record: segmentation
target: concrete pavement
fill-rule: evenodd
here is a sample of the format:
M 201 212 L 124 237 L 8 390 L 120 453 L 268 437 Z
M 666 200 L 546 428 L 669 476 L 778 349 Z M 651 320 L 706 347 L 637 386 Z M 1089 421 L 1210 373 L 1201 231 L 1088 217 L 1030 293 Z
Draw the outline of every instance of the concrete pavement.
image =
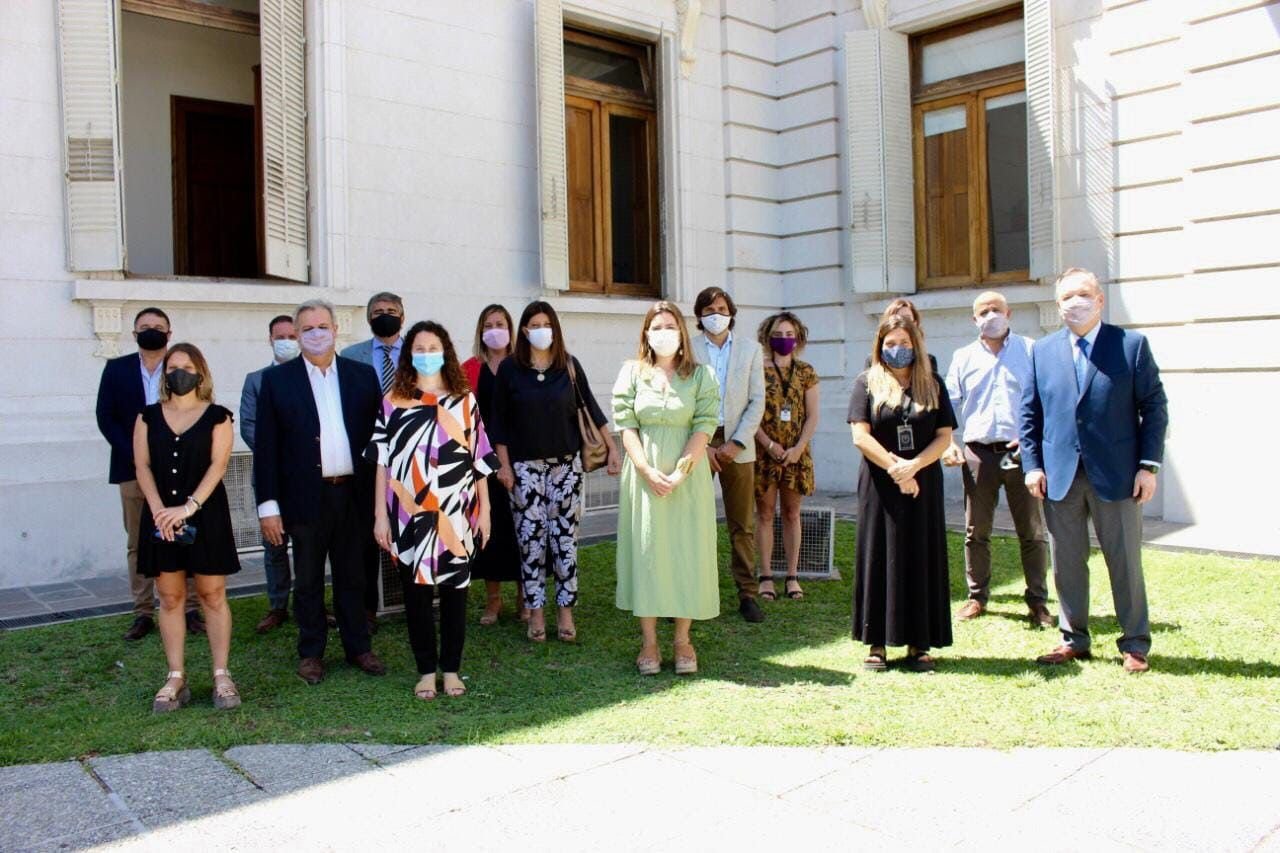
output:
M 1280 752 L 1192 753 L 1122 749 L 904 749 L 745 747 L 660 748 L 638 745 L 385 746 L 332 744 L 235 747 L 222 754 L 201 750 L 104 757 L 50 764 L 0 768 L 0 850 L 76 850 L 107 844 L 109 849 L 366 850 L 396 844 L 414 849 L 553 850 L 942 849 L 1280 851 Z

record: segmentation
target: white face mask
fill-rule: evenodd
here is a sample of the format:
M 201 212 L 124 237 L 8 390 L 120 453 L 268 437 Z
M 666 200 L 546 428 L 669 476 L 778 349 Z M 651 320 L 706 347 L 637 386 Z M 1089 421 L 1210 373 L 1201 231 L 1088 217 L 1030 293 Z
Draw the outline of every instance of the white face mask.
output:
M 700 318 L 703 329 L 709 334 L 714 335 L 719 335 L 723 333 L 728 329 L 732 319 L 730 316 L 717 313 L 704 315 Z
M 982 337 L 993 340 L 1003 337 L 1010 327 L 1008 319 L 1004 314 L 994 310 L 990 310 L 975 320 Z
M 527 329 L 526 336 L 533 349 L 547 351 L 552 346 L 554 339 L 554 335 L 553 330 L 549 327 Z
M 1060 303 L 1060 313 L 1063 319 L 1068 325 L 1081 326 L 1086 324 L 1093 319 L 1098 310 L 1096 300 L 1088 296 L 1082 295 L 1075 295 Z
M 650 346 L 659 357 L 669 357 L 675 355 L 680 347 L 680 338 L 679 331 L 675 329 L 661 329 L 647 331 L 647 340 Z
M 278 339 L 271 342 L 274 355 L 277 361 L 282 362 L 288 361 L 296 357 L 300 354 L 300 345 L 297 340 L 287 339 Z

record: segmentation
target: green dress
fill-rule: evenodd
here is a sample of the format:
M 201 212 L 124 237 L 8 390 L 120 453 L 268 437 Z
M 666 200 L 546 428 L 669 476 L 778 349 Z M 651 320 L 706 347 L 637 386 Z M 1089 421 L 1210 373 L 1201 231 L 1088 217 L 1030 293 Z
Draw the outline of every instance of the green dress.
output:
M 656 497 L 627 455 L 621 472 L 617 543 L 617 607 L 640 617 L 713 618 L 719 615 L 716 513 L 711 471 L 705 457 L 669 496 Z M 635 361 L 624 364 L 613 391 L 613 413 L 617 429 L 637 429 L 647 461 L 665 473 L 672 472 L 693 432 L 700 431 L 712 437 L 718 423 L 719 391 L 712 369 L 702 364 L 687 378 L 675 375 L 667 387 L 664 372 Z

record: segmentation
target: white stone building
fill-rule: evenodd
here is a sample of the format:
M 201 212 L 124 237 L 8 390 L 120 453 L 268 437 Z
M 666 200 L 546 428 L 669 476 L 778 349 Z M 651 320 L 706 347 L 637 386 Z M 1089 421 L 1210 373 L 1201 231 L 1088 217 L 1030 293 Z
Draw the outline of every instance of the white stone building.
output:
M 806 318 L 812 339 L 806 355 L 823 377 L 822 425 L 816 445 L 821 489 L 851 489 L 857 464 L 843 419 L 848 383 L 862 366 L 880 309 L 897 294 L 914 298 L 940 364 L 974 333 L 967 316 L 976 287 L 999 286 L 1015 308 L 1015 330 L 1037 336 L 1057 325 L 1049 280 L 1064 265 L 1090 266 L 1107 284 L 1108 320 L 1149 334 L 1170 398 L 1172 425 L 1154 516 L 1222 529 L 1221 547 L 1253 551 L 1278 537 L 1273 494 L 1280 463 L 1235 436 L 1266 434 L 1280 388 L 1280 3 L 1251 0 L 1025 0 L 768 0 L 6 0 L 0 4 L 0 471 L 0 587 L 123 573 L 121 513 L 92 409 L 104 357 L 131 350 L 130 321 L 141 306 L 160 305 L 173 317 L 174 339 L 195 341 L 210 358 L 220 402 L 235 408 L 243 375 L 268 361 L 267 319 L 317 295 L 338 304 L 344 342 L 368 337 L 362 305 L 378 289 L 401 293 L 411 318 L 436 317 L 466 341 L 482 304 L 553 298 L 598 394 L 606 394 L 653 294 L 689 305 L 700 287 L 720 283 L 738 298 L 744 334 L 766 313 L 787 306 Z

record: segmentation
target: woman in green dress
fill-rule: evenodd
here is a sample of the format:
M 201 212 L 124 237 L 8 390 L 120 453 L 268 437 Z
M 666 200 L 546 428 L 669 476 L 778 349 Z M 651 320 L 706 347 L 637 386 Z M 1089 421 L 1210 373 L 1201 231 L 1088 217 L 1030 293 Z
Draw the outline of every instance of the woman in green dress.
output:
M 719 613 L 715 506 L 711 473 L 705 457 L 706 446 L 718 423 L 719 391 L 712 369 L 695 362 L 684 318 L 676 305 L 662 300 L 649 309 L 642 328 L 636 360 L 625 363 L 613 390 L 613 416 L 627 452 L 621 475 L 618 527 L 616 605 L 639 617 L 643 646 L 635 664 L 642 675 L 656 674 L 662 666 L 656 631 L 658 618 L 673 616 L 675 673 L 688 675 L 697 671 L 696 651 L 688 639 L 692 620 L 715 618 Z

